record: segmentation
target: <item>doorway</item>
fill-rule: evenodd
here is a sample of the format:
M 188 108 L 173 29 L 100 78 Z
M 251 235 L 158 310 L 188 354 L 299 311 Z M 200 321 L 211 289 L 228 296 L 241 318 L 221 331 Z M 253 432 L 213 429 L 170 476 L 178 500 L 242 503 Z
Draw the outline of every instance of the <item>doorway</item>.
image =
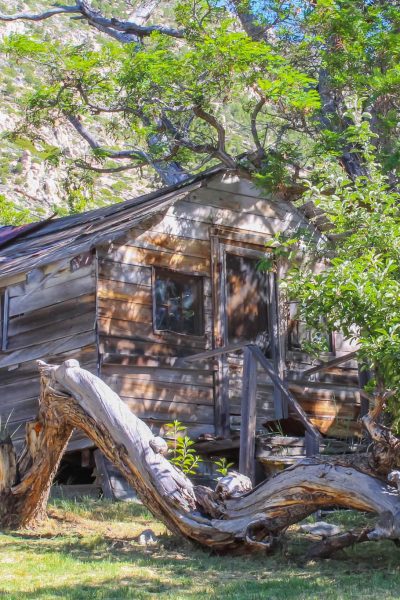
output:
M 219 238 L 214 238 L 214 266 L 213 270 L 214 294 L 214 348 L 251 343 L 257 345 L 272 362 L 279 371 L 279 334 L 276 281 L 274 272 L 260 269 L 260 260 L 266 256 L 262 246 L 224 241 Z M 220 355 L 216 376 L 215 411 L 217 432 L 225 436 L 231 429 L 232 422 L 237 421 L 241 411 L 241 394 L 240 387 L 242 368 L 242 352 Z M 260 417 L 268 414 L 268 401 L 262 401 L 269 393 L 260 389 Z M 266 386 L 261 381 L 261 388 Z M 271 395 L 271 406 L 274 401 Z

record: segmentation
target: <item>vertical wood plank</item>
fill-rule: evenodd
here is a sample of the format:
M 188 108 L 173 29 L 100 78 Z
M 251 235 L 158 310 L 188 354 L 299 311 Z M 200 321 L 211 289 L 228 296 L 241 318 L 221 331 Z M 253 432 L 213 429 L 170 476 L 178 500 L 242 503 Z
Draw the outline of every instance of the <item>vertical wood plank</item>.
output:
M 305 444 L 306 456 L 309 457 L 315 456 L 319 455 L 319 438 L 317 437 L 313 434 L 306 430 L 305 433 Z
M 1 351 L 6 351 L 7 349 L 8 336 L 9 316 L 9 288 L 5 289 L 5 290 L 0 303 L 0 309 L 2 314 L 1 325 L 1 336 L 0 334 L 1 342 Z
M 101 372 L 102 360 L 103 356 L 100 351 L 100 343 L 99 320 L 100 316 L 99 307 L 99 257 L 98 250 L 97 248 L 93 250 L 94 269 L 95 281 L 95 335 L 96 357 L 96 375 L 101 378 Z
M 225 319 L 225 298 L 224 291 L 225 281 L 223 265 L 223 260 L 220 242 L 217 236 L 210 235 L 211 245 L 212 290 L 213 306 L 213 319 L 214 323 L 213 334 L 213 347 L 214 349 L 224 346 L 226 342 Z M 229 437 L 230 433 L 229 410 L 229 368 L 227 355 L 223 354 L 217 358 L 218 362 L 218 369 L 215 374 L 214 414 L 215 418 L 215 431 L 217 436 L 225 437 Z
M 269 273 L 268 292 L 269 298 L 268 300 L 270 317 L 269 318 L 270 323 L 269 325 L 270 329 L 272 362 L 277 373 L 281 376 L 280 370 L 279 351 L 279 333 L 278 302 L 275 273 Z M 288 405 L 286 397 L 282 394 L 280 389 L 274 383 L 273 394 L 274 407 L 276 419 L 280 419 L 287 418 L 288 412 Z
M 102 491 L 105 499 L 114 500 L 115 498 L 106 464 L 106 460 L 103 454 L 99 450 L 95 450 L 94 455 L 97 473 L 100 475 Z
M 242 391 L 241 414 L 240 448 L 239 457 L 239 472 L 248 476 L 254 485 L 255 473 L 255 446 L 256 424 L 256 399 L 257 377 L 257 363 L 253 354 L 249 348 L 245 347 L 244 351 L 243 366 L 243 386 Z
M 227 354 L 223 354 L 218 360 L 218 384 L 216 388 L 215 407 L 215 428 L 217 436 L 228 437 L 230 433 L 229 410 L 229 367 Z

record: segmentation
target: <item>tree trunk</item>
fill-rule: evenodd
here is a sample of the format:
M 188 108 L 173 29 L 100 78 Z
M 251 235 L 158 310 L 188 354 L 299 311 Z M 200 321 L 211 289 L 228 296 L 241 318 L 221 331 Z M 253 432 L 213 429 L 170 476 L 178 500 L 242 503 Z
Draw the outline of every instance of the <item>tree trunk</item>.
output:
M 43 515 L 51 483 L 74 427 L 81 429 L 120 471 L 137 492 L 145 505 L 174 532 L 192 541 L 220 552 L 270 550 L 275 541 L 286 528 L 322 507 L 336 505 L 380 514 L 378 525 L 368 534 L 369 539 L 400 538 L 400 502 L 397 490 L 380 480 L 348 466 L 325 464 L 317 460 L 309 460 L 288 469 L 253 489 L 243 476 L 230 475 L 219 482 L 215 492 L 203 486 L 194 487 L 188 478 L 165 458 L 167 447 L 165 441 L 154 436 L 145 423 L 138 419 L 111 389 L 97 377 L 80 368 L 77 361 L 70 359 L 57 368 L 40 362 L 42 388 L 38 420 L 28 426 L 26 444 L 15 469 L 15 455 L 10 441 L 0 445 L 0 524 L 4 527 L 19 527 L 33 524 Z

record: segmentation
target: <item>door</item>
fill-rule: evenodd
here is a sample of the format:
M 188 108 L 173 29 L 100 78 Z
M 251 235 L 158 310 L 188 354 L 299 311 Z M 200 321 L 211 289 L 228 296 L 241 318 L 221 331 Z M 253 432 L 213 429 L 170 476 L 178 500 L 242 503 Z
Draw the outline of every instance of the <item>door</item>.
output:
M 214 283 L 216 290 L 214 297 L 215 331 L 215 346 L 219 347 L 246 342 L 257 344 L 278 369 L 278 325 L 275 274 L 259 269 L 260 260 L 265 256 L 264 251 L 242 245 L 224 244 L 218 239 L 216 267 L 214 277 Z M 218 433 L 226 434 L 231 427 L 232 423 L 239 420 L 241 408 L 242 353 L 220 356 L 216 392 L 216 428 Z M 259 387 L 257 412 L 261 419 L 269 420 L 274 403 L 271 385 L 267 382 L 261 381 Z
M 225 344 L 245 342 L 254 342 L 267 352 L 270 344 L 269 307 L 269 288 L 268 273 L 259 269 L 260 257 L 243 249 L 234 248 L 224 250 L 224 293 L 223 318 L 225 322 L 224 330 Z

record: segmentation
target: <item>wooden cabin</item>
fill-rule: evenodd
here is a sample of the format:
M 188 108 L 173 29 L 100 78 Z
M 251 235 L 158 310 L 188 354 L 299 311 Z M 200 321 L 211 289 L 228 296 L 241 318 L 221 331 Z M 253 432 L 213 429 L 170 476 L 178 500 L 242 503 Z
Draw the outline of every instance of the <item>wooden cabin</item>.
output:
M 24 423 L 35 416 L 39 386 L 36 359 L 57 363 L 72 357 L 107 382 L 134 411 L 158 432 L 175 418 L 183 423 L 203 453 L 239 448 L 239 431 L 246 419 L 242 445 L 248 443 L 247 431 L 262 441 L 269 432 L 303 436 L 308 423 L 325 437 L 347 439 L 357 435 L 360 402 L 357 366 L 349 346 L 338 334 L 332 335 L 330 351 L 320 362 L 331 361 L 324 371 L 301 349 L 303 329 L 279 291 L 286 265 L 278 264 L 269 272 L 262 272 L 257 265 L 266 252 L 265 243 L 280 231 L 290 232 L 304 226 L 320 237 L 327 221 L 310 206 L 295 209 L 288 194 L 266 195 L 246 179 L 217 167 L 187 182 L 104 208 L 16 228 L 0 228 L 0 296 L 1 300 L 0 415 L 17 444 L 24 437 Z M 77 431 L 70 443 L 69 452 L 87 452 L 92 444 Z M 258 351 L 260 360 L 244 359 L 249 343 Z M 305 412 L 300 415 L 287 400 L 286 389 Z M 257 445 L 259 457 L 268 455 L 268 445 Z M 244 450 L 254 460 L 254 444 Z M 274 382 L 267 370 L 272 366 L 278 380 Z M 243 370 L 249 376 L 243 387 Z

